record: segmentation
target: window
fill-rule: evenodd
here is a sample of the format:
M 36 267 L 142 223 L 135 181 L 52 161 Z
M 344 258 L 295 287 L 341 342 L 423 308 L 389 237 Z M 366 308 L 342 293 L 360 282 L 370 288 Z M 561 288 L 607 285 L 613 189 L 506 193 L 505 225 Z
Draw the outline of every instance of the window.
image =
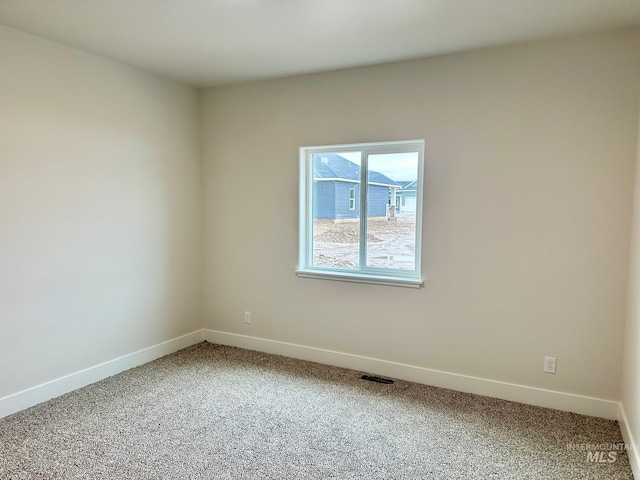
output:
M 421 287 L 422 283 L 420 266 L 422 190 L 424 140 L 407 141 L 312 147 L 301 147 L 300 152 L 300 234 L 298 276 L 403 286 Z
M 355 210 L 356 198 L 356 189 L 357 188 L 353 187 L 349 189 L 349 210 Z

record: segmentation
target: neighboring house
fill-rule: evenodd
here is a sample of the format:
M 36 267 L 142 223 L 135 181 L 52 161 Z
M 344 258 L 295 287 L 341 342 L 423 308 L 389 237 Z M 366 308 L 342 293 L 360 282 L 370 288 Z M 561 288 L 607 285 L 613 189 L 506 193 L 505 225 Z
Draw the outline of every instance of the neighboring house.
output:
M 397 193 L 396 210 L 397 212 L 416 213 L 416 203 L 417 181 L 399 181 L 401 188 Z
M 313 155 L 313 194 L 314 218 L 321 219 L 332 219 L 336 220 L 357 219 L 360 214 L 360 166 L 334 153 L 328 153 L 320 155 Z M 391 204 L 390 198 L 396 199 L 396 192 L 401 185 L 379 172 L 368 171 L 369 195 L 368 217 L 387 217 L 387 205 Z

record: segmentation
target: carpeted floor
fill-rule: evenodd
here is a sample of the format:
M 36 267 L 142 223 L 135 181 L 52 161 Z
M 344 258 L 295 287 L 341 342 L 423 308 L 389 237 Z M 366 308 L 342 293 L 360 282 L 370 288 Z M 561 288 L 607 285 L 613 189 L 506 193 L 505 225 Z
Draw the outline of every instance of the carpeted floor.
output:
M 608 479 L 633 479 L 625 452 L 609 457 L 610 444 L 623 442 L 616 422 L 398 381 L 390 386 L 361 380 L 358 372 L 203 342 L 194 346 L 0 420 L 0 479 L 9 479 L 407 479 Z M 595 455 L 587 444 L 598 444 L 604 462 L 590 462 Z

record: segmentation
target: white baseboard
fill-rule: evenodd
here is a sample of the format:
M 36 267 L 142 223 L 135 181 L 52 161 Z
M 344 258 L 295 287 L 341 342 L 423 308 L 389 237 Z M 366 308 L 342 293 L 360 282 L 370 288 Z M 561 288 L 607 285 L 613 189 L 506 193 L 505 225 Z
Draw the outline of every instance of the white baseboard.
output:
M 201 329 L 193 332 L 137 351 L 73 373 L 4 397 L 0 398 L 0 418 L 77 389 L 129 369 L 143 364 L 192 345 L 203 341 L 203 333 Z
M 633 447 L 630 457 L 634 473 L 640 480 L 638 453 L 623 410 L 619 402 L 525 386 L 431 369 L 373 358 L 244 335 L 205 329 L 196 331 L 134 352 L 4 397 L 0 398 L 0 418 L 132 368 L 143 364 L 205 340 L 210 342 L 296 358 L 419 383 L 539 406 L 611 419 L 618 419 L 625 441 Z
M 629 460 L 633 474 L 636 479 L 640 480 L 640 452 L 639 452 L 634 438 L 622 403 L 621 402 L 619 408 L 618 421 L 625 444 L 629 446 L 629 450 L 627 450 Z
M 619 402 L 543 389 L 447 372 L 351 354 L 266 339 L 207 329 L 203 329 L 203 339 L 210 342 L 296 358 L 419 383 L 523 403 L 538 406 L 615 420 L 618 416 Z

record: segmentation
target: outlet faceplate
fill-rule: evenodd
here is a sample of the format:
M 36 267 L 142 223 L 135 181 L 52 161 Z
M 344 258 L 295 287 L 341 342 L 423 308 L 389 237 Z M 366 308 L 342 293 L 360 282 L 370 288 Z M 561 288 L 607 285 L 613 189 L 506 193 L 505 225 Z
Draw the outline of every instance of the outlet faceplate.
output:
M 545 357 L 544 370 L 544 372 L 549 373 L 555 374 L 556 372 L 556 360 L 558 360 L 554 357 Z
M 251 312 L 247 311 L 245 311 L 244 314 L 244 323 L 249 324 L 251 323 Z

